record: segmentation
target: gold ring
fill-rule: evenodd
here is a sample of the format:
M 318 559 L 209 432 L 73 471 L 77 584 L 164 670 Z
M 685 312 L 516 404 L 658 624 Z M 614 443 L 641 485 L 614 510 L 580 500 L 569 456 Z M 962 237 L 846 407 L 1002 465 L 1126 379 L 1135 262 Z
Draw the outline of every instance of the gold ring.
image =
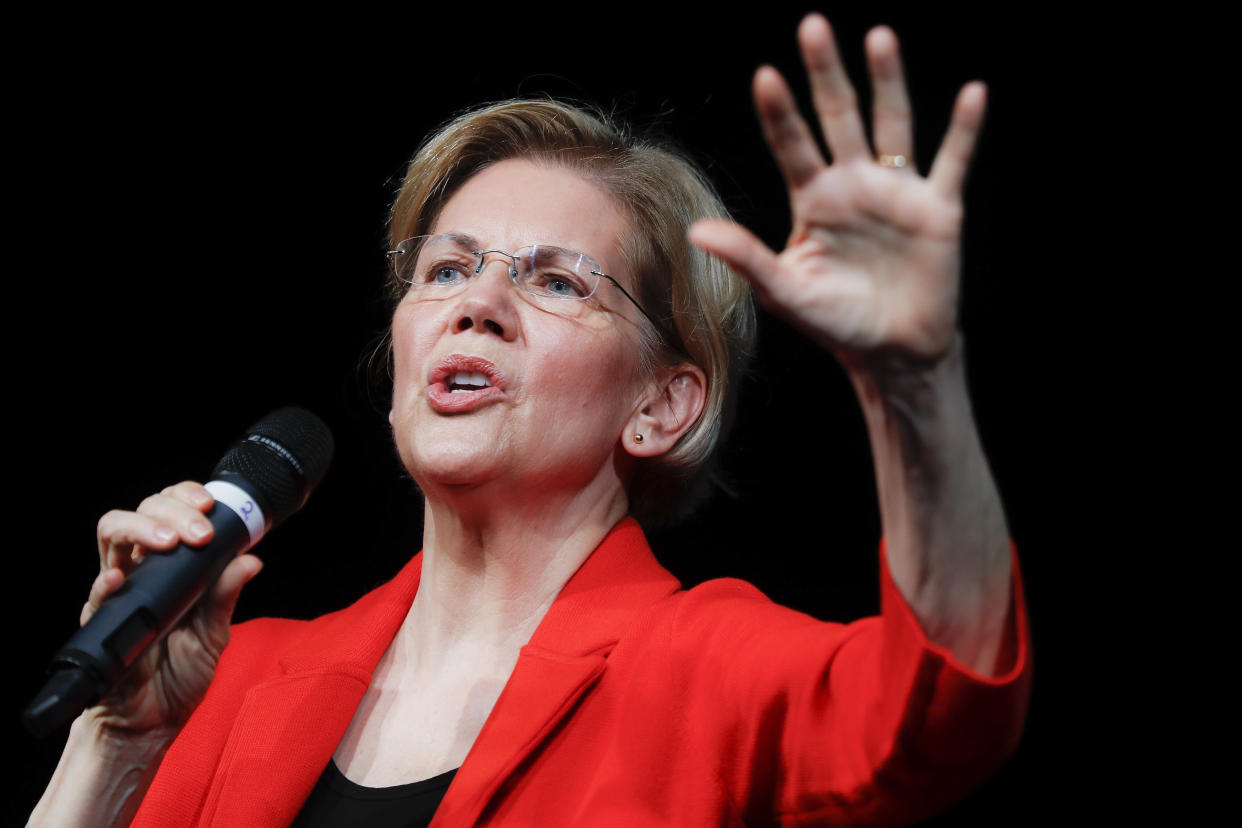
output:
M 903 155 L 880 154 L 878 158 L 878 163 L 882 166 L 892 168 L 904 168 L 907 164 L 907 158 Z

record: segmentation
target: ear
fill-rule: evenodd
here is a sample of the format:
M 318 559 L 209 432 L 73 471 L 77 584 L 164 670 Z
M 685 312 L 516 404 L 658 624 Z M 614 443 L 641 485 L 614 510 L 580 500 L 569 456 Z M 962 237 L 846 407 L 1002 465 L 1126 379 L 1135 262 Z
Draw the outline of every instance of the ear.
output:
M 706 396 L 706 375 L 700 368 L 692 363 L 683 363 L 661 373 L 658 379 L 649 386 L 648 395 L 640 402 L 637 410 L 627 423 L 621 442 L 627 452 L 636 457 L 658 456 L 668 452 L 682 435 L 696 422 L 704 407 Z

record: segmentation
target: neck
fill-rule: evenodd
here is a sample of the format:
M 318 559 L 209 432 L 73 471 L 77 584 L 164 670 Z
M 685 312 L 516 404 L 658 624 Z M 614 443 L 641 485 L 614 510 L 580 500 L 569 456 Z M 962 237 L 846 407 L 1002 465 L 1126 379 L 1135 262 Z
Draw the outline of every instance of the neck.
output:
M 628 500 L 618 481 L 605 478 L 572 492 L 548 494 L 545 490 L 538 499 L 507 498 L 482 486 L 465 491 L 444 491 L 428 486 L 424 528 L 424 557 L 418 593 L 399 637 L 413 659 L 429 668 L 431 659 L 481 658 L 509 663 L 530 637 L 563 586 L 628 510 Z

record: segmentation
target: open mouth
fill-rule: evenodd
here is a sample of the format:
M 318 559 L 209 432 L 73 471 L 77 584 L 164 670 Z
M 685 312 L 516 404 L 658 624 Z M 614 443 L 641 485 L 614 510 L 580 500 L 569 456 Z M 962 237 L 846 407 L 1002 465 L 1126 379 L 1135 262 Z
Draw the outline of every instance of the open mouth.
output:
M 504 375 L 491 361 L 478 357 L 453 354 L 442 358 L 431 371 L 426 389 L 426 395 L 434 409 L 442 413 L 464 413 L 500 401 L 506 397 Z
M 476 391 L 486 388 L 491 387 L 491 382 L 485 375 L 479 372 L 472 372 L 458 371 L 446 377 L 445 383 L 450 393 L 460 393 Z

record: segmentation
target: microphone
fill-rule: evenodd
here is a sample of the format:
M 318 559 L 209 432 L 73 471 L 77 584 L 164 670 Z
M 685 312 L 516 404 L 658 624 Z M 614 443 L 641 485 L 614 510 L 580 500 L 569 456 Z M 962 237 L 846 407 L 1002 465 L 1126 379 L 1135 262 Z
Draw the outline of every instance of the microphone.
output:
M 73 719 L 111 690 L 151 645 L 162 639 L 197 602 L 231 560 L 257 543 L 262 536 L 300 508 L 326 472 L 334 450 L 332 434 L 320 418 L 305 409 L 290 407 L 276 410 L 253 425 L 222 457 L 206 486 L 216 500 L 206 516 L 215 529 L 211 542 L 197 548 L 181 544 L 166 552 L 152 551 L 53 658 L 47 683 L 23 713 L 23 724 L 32 735 L 42 738 Z

